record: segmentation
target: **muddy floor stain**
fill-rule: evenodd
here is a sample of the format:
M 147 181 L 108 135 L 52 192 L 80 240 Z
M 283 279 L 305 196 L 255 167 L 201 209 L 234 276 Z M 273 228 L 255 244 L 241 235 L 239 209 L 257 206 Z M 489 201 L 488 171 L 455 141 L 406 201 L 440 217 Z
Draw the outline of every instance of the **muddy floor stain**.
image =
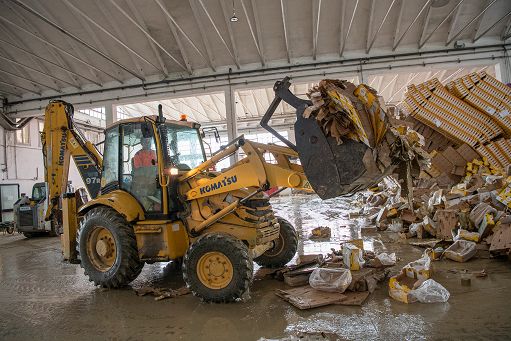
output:
M 255 280 L 248 302 L 232 304 L 207 304 L 190 295 L 159 301 L 147 296 L 137 297 L 132 289 L 108 290 L 96 287 L 88 281 L 80 267 L 62 261 L 59 241 L 55 238 L 26 239 L 20 235 L 0 235 L 0 340 L 55 339 L 138 340 L 142 339 L 215 340 L 290 340 L 299 338 L 308 339 L 354 340 L 425 339 L 508 339 L 511 332 L 510 290 L 511 266 L 509 261 L 478 258 L 461 264 L 445 261 L 434 263 L 434 278 L 448 289 L 451 295 L 448 303 L 407 305 L 393 300 L 388 296 L 386 282 L 382 283 L 362 307 L 329 306 L 308 311 L 299 311 L 274 295 L 274 290 L 287 288 L 284 283 L 270 279 Z M 299 254 L 326 253 L 343 241 L 362 237 L 366 249 L 396 252 L 399 258 L 396 271 L 405 264 L 420 257 L 423 249 L 401 243 L 392 233 L 380 233 L 362 229 L 365 223 L 363 219 L 350 219 L 348 213 L 358 210 L 357 198 L 339 198 L 325 201 L 309 196 L 273 198 L 272 203 L 277 213 L 295 225 L 300 236 Z M 178 288 L 183 285 L 179 269 L 172 262 L 146 265 L 140 277 L 131 284 L 135 288 L 147 286 Z M 448 271 L 454 268 L 474 271 L 485 269 L 488 273 L 487 278 L 475 278 L 469 287 L 460 285 L 460 274 Z M 307 238 L 316 226 L 329 226 L 333 232 L 329 241 L 312 241 Z

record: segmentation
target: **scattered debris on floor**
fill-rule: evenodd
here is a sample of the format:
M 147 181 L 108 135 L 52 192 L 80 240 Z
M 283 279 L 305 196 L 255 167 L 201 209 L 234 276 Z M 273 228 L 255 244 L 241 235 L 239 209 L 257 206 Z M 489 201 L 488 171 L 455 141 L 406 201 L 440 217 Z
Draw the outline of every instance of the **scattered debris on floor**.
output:
M 309 286 L 302 286 L 304 287 L 294 288 L 286 290 L 277 290 L 275 294 L 299 309 L 309 309 L 333 304 L 359 306 L 362 305 L 369 295 L 369 292 L 344 292 L 346 293 L 330 292 L 316 290 Z
M 367 298 L 377 287 L 378 283 L 388 277 L 391 268 L 396 262 L 396 255 L 385 253 L 376 254 L 370 251 L 364 251 L 362 239 L 348 241 L 341 244 L 339 249 L 332 249 L 331 253 L 325 257 L 318 255 L 299 256 L 296 265 L 289 265 L 273 273 L 273 277 L 278 279 L 282 277 L 285 283 L 295 288 L 287 290 L 277 290 L 276 295 L 300 309 L 308 309 L 331 304 L 350 305 L 362 305 Z
M 450 292 L 432 277 L 434 262 L 453 262 L 452 272 L 460 275 L 461 285 L 470 285 L 471 279 L 487 277 L 486 271 L 470 271 L 455 268 L 458 263 L 470 262 L 474 258 L 511 257 L 511 125 L 511 89 L 482 72 L 467 75 L 444 86 L 436 79 L 417 85 L 409 85 L 404 103 L 408 106 L 407 112 L 395 110 L 381 111 L 385 117 L 368 114 L 363 96 L 357 95 L 357 89 L 376 97 L 376 92 L 369 88 L 357 88 L 349 82 L 325 80 L 307 93 L 313 104 L 304 114 L 317 120 L 326 134 L 335 138 L 339 144 L 346 138 L 362 142 L 373 149 L 373 157 L 379 166 L 389 161 L 398 166 L 367 192 L 364 208 L 349 214 L 349 219 L 363 219 L 378 230 L 395 234 L 398 243 L 406 243 L 426 249 L 421 258 L 406 265 L 399 272 L 393 271 L 388 284 L 389 295 L 396 300 L 405 303 L 420 302 L 425 303 L 448 302 Z M 351 294 L 363 292 L 368 295 L 389 275 L 398 260 L 396 253 L 376 253 L 364 249 L 363 240 L 352 240 L 342 243 L 329 254 L 310 263 L 292 266 L 279 270 L 286 283 L 297 288 L 280 291 L 276 294 L 302 310 L 329 304 L 342 304 Z M 319 227 L 312 231 L 310 239 L 331 237 L 331 228 Z M 379 144 L 390 130 L 394 140 L 386 150 Z M 375 108 L 381 109 L 377 102 Z
M 165 288 L 161 288 L 143 287 L 138 289 L 134 289 L 136 295 L 140 296 L 144 296 L 149 294 L 156 297 L 153 299 L 157 301 L 168 298 L 172 298 L 189 294 L 190 290 L 186 287 L 182 287 L 177 289 Z
M 311 237 L 310 235 L 309 239 L 325 239 L 330 238 L 331 234 L 331 230 L 330 227 L 326 226 L 322 226 L 315 228 L 311 231 Z

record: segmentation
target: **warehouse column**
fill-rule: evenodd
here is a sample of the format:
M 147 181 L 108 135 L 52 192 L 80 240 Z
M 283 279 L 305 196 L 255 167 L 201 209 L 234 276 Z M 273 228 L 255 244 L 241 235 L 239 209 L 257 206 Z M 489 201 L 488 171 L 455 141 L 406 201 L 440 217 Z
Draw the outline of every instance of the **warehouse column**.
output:
M 111 102 L 109 102 L 105 104 L 105 112 L 106 126 L 108 126 L 116 121 L 117 116 L 116 113 L 116 106 Z
M 288 136 L 288 140 L 294 144 L 296 144 L 294 128 L 294 126 L 290 126 L 289 128 L 288 126 L 287 132 Z
M 506 84 L 507 84 L 511 83 L 511 58 L 507 55 L 501 62 L 495 65 L 495 74 L 496 78 Z
M 235 93 L 231 86 L 224 90 L 225 101 L 226 113 L 226 120 L 228 140 L 231 141 L 237 137 L 238 135 L 236 117 L 236 110 Z M 238 155 L 237 153 L 230 157 L 230 161 L 231 165 L 238 161 Z

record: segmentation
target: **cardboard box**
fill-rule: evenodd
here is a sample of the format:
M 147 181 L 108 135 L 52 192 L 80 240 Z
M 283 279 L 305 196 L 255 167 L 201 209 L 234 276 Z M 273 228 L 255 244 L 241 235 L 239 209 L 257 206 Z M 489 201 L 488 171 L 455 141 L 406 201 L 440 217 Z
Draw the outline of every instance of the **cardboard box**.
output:
M 450 241 L 453 240 L 452 230 L 456 227 L 458 221 L 457 210 L 449 210 L 437 210 L 435 214 L 435 219 L 437 223 L 437 227 L 436 236 L 437 238 Z
M 456 166 L 465 166 L 467 162 L 455 149 L 450 146 L 446 148 L 446 150 L 442 152 L 442 155 L 450 162 Z
M 454 169 L 455 165 L 449 161 L 446 157 L 441 154 L 437 154 L 432 160 L 432 163 L 434 167 L 438 169 L 442 172 L 446 174 L 451 174 Z
M 351 270 L 360 270 L 364 262 L 363 256 L 362 254 L 362 250 L 354 245 L 349 243 L 343 244 L 342 252 L 344 264 Z
M 459 155 L 467 162 L 470 162 L 475 159 L 480 159 L 481 157 L 476 151 L 467 144 L 463 144 L 456 149 L 456 150 Z

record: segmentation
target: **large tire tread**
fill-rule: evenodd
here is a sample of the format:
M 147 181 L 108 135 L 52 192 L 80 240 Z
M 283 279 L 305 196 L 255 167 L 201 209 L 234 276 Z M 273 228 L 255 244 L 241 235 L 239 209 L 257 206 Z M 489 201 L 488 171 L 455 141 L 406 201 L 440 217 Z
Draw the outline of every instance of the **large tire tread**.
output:
M 278 221 L 280 225 L 280 236 L 284 241 L 284 246 L 281 252 L 276 255 L 270 256 L 272 249 L 268 250 L 260 256 L 255 259 L 256 263 L 261 266 L 271 268 L 278 268 L 282 267 L 288 263 L 294 256 L 296 254 L 298 242 L 298 237 L 296 232 L 292 224 L 288 221 L 280 217 L 277 217 Z
M 141 261 L 140 262 L 135 234 L 133 229 L 122 216 L 112 209 L 107 207 L 98 207 L 90 210 L 81 221 L 76 240 L 76 251 L 81 260 L 80 265 L 84 270 L 86 276 L 96 285 L 109 288 L 117 288 L 122 287 L 128 284 L 138 277 L 145 263 Z M 91 264 L 86 255 L 85 235 L 82 240 L 83 233 L 92 231 L 87 231 L 98 223 L 112 231 L 116 240 L 116 244 L 117 252 L 120 252 L 112 268 L 105 272 L 99 271 Z
M 194 295 L 207 302 L 222 303 L 227 303 L 236 301 L 242 299 L 249 290 L 253 277 L 253 262 L 249 254 L 247 246 L 240 240 L 226 234 L 207 234 L 200 238 L 191 245 L 185 254 L 182 265 L 183 279 Z M 234 277 L 229 286 L 223 289 L 210 289 L 203 285 L 198 278 L 196 266 L 199 259 L 202 255 L 211 251 L 220 251 L 230 258 L 234 272 Z

